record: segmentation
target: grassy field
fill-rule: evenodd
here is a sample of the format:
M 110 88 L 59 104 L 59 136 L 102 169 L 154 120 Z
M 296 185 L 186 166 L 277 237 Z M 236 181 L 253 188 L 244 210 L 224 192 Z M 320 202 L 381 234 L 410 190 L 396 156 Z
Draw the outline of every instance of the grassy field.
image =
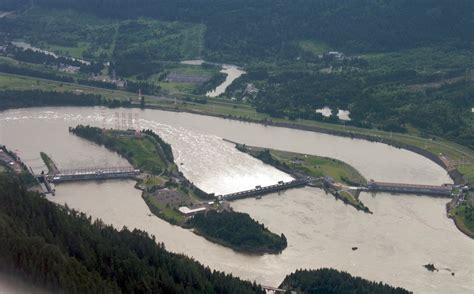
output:
M 56 165 L 52 159 L 45 153 L 44 152 L 40 152 L 40 155 L 48 170 L 48 173 L 54 173 L 58 172 L 58 169 Z
M 133 166 L 145 172 L 152 174 L 157 174 L 166 170 L 169 165 L 166 159 L 162 154 L 162 151 L 156 141 L 151 137 L 144 134 L 136 135 L 131 132 L 123 132 L 115 130 L 104 130 L 102 133 L 102 138 L 108 143 L 108 147 L 113 150 L 118 152 L 127 158 Z
M 289 168 L 302 171 L 311 176 L 316 177 L 328 176 L 333 178 L 336 182 L 340 182 L 348 184 L 352 184 L 365 185 L 367 181 L 355 168 L 341 161 L 330 158 L 311 155 L 288 152 L 270 149 L 270 154 L 277 160 L 286 164 Z M 263 149 L 252 147 L 248 147 L 254 150 L 263 150 Z
M 326 44 L 322 42 L 318 42 L 313 40 L 303 40 L 298 43 L 302 50 L 312 54 L 319 55 L 327 52 L 331 50 L 331 48 Z
M 149 207 L 152 213 L 165 220 L 173 224 L 182 224 L 186 221 L 184 215 L 177 211 L 175 207 L 171 207 L 164 204 L 159 201 L 151 194 L 145 192 L 142 196 L 146 203 Z
M 136 136 L 130 135 L 132 136 L 123 136 L 115 137 L 113 149 L 120 150 L 127 155 L 133 166 L 134 166 L 146 172 L 152 173 L 156 173 L 158 167 L 161 171 L 167 168 L 166 160 L 159 156 L 160 152 L 156 144 L 153 139 L 146 135 Z M 115 136 L 112 134 L 106 134 L 110 137 Z
M 315 178 L 326 177 L 331 177 L 334 181 L 329 185 L 322 181 L 317 186 L 323 188 L 345 203 L 351 205 L 357 209 L 369 213 L 370 211 L 358 198 L 358 191 L 347 188 L 347 185 L 352 186 L 365 186 L 367 183 L 366 179 L 353 167 L 341 161 L 335 159 L 305 154 L 296 153 L 243 145 L 237 145 L 236 148 L 251 155 L 265 163 L 269 164 L 298 178 L 310 176 Z
M 79 42 L 76 47 L 69 47 L 57 45 L 51 45 L 49 44 L 45 45 L 45 49 L 49 51 L 54 52 L 60 55 L 68 56 L 81 59 L 82 58 L 84 53 L 87 49 L 89 45 L 87 43 L 83 42 Z M 99 50 L 102 51 L 106 51 L 104 50 Z

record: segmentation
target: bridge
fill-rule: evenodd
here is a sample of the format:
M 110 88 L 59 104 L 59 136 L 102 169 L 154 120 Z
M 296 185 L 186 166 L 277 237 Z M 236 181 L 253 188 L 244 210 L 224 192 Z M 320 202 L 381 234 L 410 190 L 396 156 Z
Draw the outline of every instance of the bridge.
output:
M 217 196 L 219 200 L 225 200 L 230 201 L 240 199 L 272 193 L 284 190 L 295 187 L 299 187 L 306 186 L 312 178 L 305 178 L 301 179 L 297 179 L 287 182 L 280 181 L 278 184 L 261 187 L 262 186 L 257 186 L 253 189 L 238 192 L 222 195 Z
M 288 291 L 284 289 L 281 289 L 276 287 L 261 285 L 261 286 L 265 291 L 268 294 L 275 293 L 273 294 L 283 293 L 287 293 Z M 289 293 L 294 294 L 298 293 L 295 291 L 290 291 Z
M 367 191 L 378 192 L 405 193 L 414 194 L 419 194 L 435 196 L 446 197 L 451 197 L 453 186 L 448 184 L 442 185 L 441 186 L 427 185 L 404 184 L 398 183 L 376 182 L 372 180 L 368 182 Z
M 118 167 L 94 167 L 74 169 L 61 170 L 56 173 L 52 174 L 45 175 L 48 181 L 54 183 L 58 183 L 76 181 L 98 180 L 115 179 L 131 178 L 137 176 L 141 171 L 130 166 L 120 166 Z

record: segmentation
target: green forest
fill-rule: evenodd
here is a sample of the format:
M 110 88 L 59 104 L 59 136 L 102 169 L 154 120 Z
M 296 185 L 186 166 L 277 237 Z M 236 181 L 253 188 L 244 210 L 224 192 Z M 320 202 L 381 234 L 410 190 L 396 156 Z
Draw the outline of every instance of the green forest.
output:
M 111 62 L 108 71 L 128 79 L 127 91 L 136 93 L 140 88 L 144 94 L 181 93 L 202 95 L 224 78 L 214 71 L 209 82 L 199 85 L 164 83 L 163 80 L 169 72 L 178 71 L 176 65 L 179 60 L 201 58 L 215 62 L 235 63 L 245 68 L 248 73 L 233 83 L 224 96 L 253 106 L 261 113 L 292 120 L 307 119 L 410 134 L 428 138 L 442 137 L 470 148 L 474 147 L 474 117 L 471 110 L 474 104 L 473 76 L 474 60 L 472 56 L 474 37 L 472 33 L 474 2 L 467 0 L 451 2 L 419 0 L 374 1 L 362 0 L 333 1 L 329 0 L 259 1 L 239 0 L 235 1 L 215 0 L 192 1 L 158 0 L 21 0 L 0 2 L 0 10 L 15 10 L 15 14 L 0 19 L 2 43 L 20 40 L 60 53 L 93 61 L 90 67 L 81 66 L 81 73 L 98 73 L 102 61 Z M 10 73 L 21 74 L 68 82 L 72 77 L 4 65 L 0 71 Z M 342 123 L 336 116 L 338 109 L 349 110 L 351 121 Z M 327 106 L 333 109 L 333 115 L 325 118 L 315 110 Z M 17 50 L 14 54 L 16 59 L 32 63 L 32 57 Z M 53 62 L 51 58 L 29 53 L 35 57 L 33 61 L 43 60 L 47 64 Z M 249 96 L 245 89 L 250 84 L 255 85 L 259 92 Z M 343 52 L 344 58 L 335 59 L 328 55 L 329 51 Z M 111 86 L 95 82 L 91 85 L 102 87 Z
M 279 236 L 269 231 L 264 225 L 259 223 L 252 219 L 249 215 L 244 213 L 223 211 L 222 212 L 211 211 L 196 215 L 187 222 L 196 229 L 199 234 L 211 239 L 230 246 L 236 250 L 254 253 L 279 253 L 287 247 L 287 241 L 284 235 Z
M 298 293 L 325 294 L 365 294 L 374 293 L 399 294 L 412 293 L 404 289 L 392 287 L 386 284 L 368 281 L 358 277 L 354 277 L 347 273 L 332 269 L 325 269 L 311 270 L 299 270 L 287 276 L 286 277 L 280 286 L 280 288 L 293 290 Z
M 18 275 L 30 283 L 50 291 L 70 293 L 265 293 L 260 286 L 208 268 L 185 256 L 168 252 L 162 243 L 156 243 L 154 236 L 149 236 L 146 232 L 124 228 L 117 230 L 99 220 L 94 220 L 85 214 L 52 203 L 33 192 L 28 192 L 26 184 L 9 172 L 0 172 L 0 247 L 0 270 Z M 281 287 L 306 293 L 409 293 L 400 289 L 358 278 L 354 278 L 347 273 L 326 269 L 308 272 L 299 271 L 286 277 Z
M 386 2 L 362 0 L 335 1 L 327 0 L 272 1 L 268 0 L 255 1 L 245 0 L 230 1 L 220 0 L 187 1 L 162 0 L 33 0 L 34 5 L 45 8 L 72 9 L 106 18 L 133 19 L 141 16 L 157 18 L 166 21 L 175 21 L 205 24 L 206 30 L 204 38 L 209 57 L 223 58 L 227 61 L 242 60 L 246 57 L 257 58 L 279 56 L 284 58 L 297 57 L 299 48 L 293 42 L 307 39 L 320 41 L 344 51 L 358 52 L 369 51 L 392 51 L 431 44 L 448 42 L 459 47 L 469 48 L 473 39 L 471 28 L 473 23 L 471 12 L 474 4 L 468 0 L 461 0 L 452 2 L 417 0 L 410 1 L 402 0 Z M 14 5 L 8 1 L 3 6 L 10 9 L 28 7 L 31 1 L 21 0 Z M 114 34 L 103 34 L 109 37 Z
M 213 271 L 184 256 L 167 252 L 162 244 L 157 244 L 154 238 L 143 231 L 123 229 L 117 230 L 82 213 L 52 203 L 35 193 L 26 191 L 24 186 L 13 175 L 7 176 L 3 172 L 0 176 L 0 200 L 2 204 L 0 208 L 0 269 L 17 274 L 37 285 L 53 291 L 60 290 L 67 293 L 250 293 L 263 293 L 258 285 L 243 281 L 221 272 Z

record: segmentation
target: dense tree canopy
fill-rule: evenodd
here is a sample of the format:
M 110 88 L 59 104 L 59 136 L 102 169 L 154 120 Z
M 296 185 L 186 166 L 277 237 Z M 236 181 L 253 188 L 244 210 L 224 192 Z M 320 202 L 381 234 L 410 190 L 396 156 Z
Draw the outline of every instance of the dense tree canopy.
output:
M 395 288 L 383 283 L 378 283 L 366 280 L 358 277 L 354 277 L 345 272 L 341 272 L 336 270 L 323 268 L 324 269 L 312 270 L 298 270 L 294 273 L 288 275 L 280 286 L 280 288 L 288 289 L 298 291 L 298 293 L 319 294 L 366 294 L 373 293 L 400 294 L 411 293 L 401 288 Z
M 279 236 L 271 232 L 263 225 L 253 220 L 248 214 L 236 212 L 217 212 L 212 210 L 208 212 L 196 215 L 188 221 L 194 228 L 197 232 L 202 234 L 207 238 L 212 238 L 212 239 L 225 244 L 242 251 L 258 253 L 273 252 L 280 252 L 287 247 L 287 241 L 284 235 Z
M 288 57 L 300 54 L 292 42 L 307 39 L 318 40 L 348 51 L 376 51 L 395 50 L 436 43 L 452 43 L 457 46 L 468 48 L 472 47 L 474 21 L 471 13 L 474 9 L 474 4 L 471 0 L 445 1 L 414 0 L 379 1 L 361 0 L 334 1 L 330 0 L 282 0 L 278 1 L 268 0 L 253 1 L 249 0 L 205 0 L 197 1 L 175 0 L 34 0 L 35 5 L 50 8 L 70 8 L 94 13 L 101 16 L 120 18 L 135 18 L 141 16 L 147 16 L 169 21 L 180 21 L 198 23 L 204 23 L 207 27 L 205 39 L 209 56 L 221 59 L 225 57 L 227 61 L 246 56 L 258 58 L 278 55 Z
M 0 268 L 21 275 L 31 281 L 46 288 L 60 290 L 69 293 L 263 293 L 260 287 L 249 282 L 245 282 L 224 273 L 213 271 L 186 257 L 167 252 L 162 244 L 156 244 L 155 240 L 142 231 L 123 229 L 119 231 L 98 221 L 93 221 L 84 214 L 54 204 L 34 193 L 27 192 L 16 179 L 0 174 L 0 200 L 2 204 L 0 208 Z

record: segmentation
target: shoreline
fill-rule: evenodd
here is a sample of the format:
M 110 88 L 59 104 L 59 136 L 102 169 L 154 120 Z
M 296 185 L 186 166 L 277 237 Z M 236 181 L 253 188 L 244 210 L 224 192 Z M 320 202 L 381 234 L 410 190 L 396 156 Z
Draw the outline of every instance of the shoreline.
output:
M 468 237 L 474 240 L 474 233 L 468 230 L 463 226 L 460 225 L 458 219 L 450 213 L 450 211 L 455 208 L 453 207 L 451 207 L 455 204 L 453 203 L 454 199 L 453 200 L 447 203 L 446 206 L 446 214 L 448 218 L 452 220 L 457 229 Z
M 146 105 L 145 109 L 152 109 L 175 112 L 181 112 L 232 120 L 242 122 L 259 124 L 265 126 L 269 126 L 307 131 L 348 138 L 365 140 L 370 142 L 386 144 L 393 147 L 413 152 L 430 160 L 445 170 L 448 174 L 455 184 L 461 184 L 463 180 L 463 175 L 456 169 L 449 169 L 447 165 L 439 157 L 433 153 L 413 145 L 401 143 L 394 140 L 389 140 L 373 135 L 369 135 L 348 131 L 344 131 L 336 130 L 314 126 L 308 126 L 287 122 L 276 122 L 269 120 L 259 120 L 247 118 L 243 118 L 229 115 L 209 113 L 184 109 L 179 109 L 156 105 Z M 131 107 L 136 108 L 133 104 Z
M 374 213 L 358 199 L 360 192 L 360 190 L 354 193 L 341 191 L 336 188 L 336 186 L 343 183 L 342 182 L 331 182 L 321 178 L 317 179 L 312 175 L 302 170 L 292 167 L 268 162 L 258 157 L 248 149 L 267 150 L 277 152 L 285 152 L 279 150 L 243 145 L 227 139 L 222 139 L 226 142 L 234 144 L 236 149 L 255 158 L 268 165 L 290 175 L 296 179 L 300 179 L 308 177 L 311 177 L 316 180 L 311 183 L 306 183 L 306 186 L 310 187 L 319 188 L 334 196 L 336 200 L 340 200 L 345 204 L 353 207 L 358 211 L 370 214 Z M 347 166 L 357 172 L 360 177 L 366 182 L 366 179 L 353 167 L 342 161 L 332 158 L 315 156 L 317 157 L 337 161 Z M 365 187 L 364 184 L 353 182 L 353 185 L 356 185 Z M 341 195 L 341 193 L 349 194 L 349 199 Z M 309 155 L 287 152 L 296 155 L 308 156 Z M 322 177 L 330 177 L 326 175 Z M 352 198 L 353 202 L 350 202 Z M 344 183 L 348 184 L 348 182 Z
M 15 110 L 31 108 L 60 107 L 104 107 L 112 109 L 117 108 L 121 108 L 152 109 L 180 113 L 187 113 L 199 115 L 219 118 L 242 122 L 253 123 L 265 126 L 269 126 L 299 130 L 355 139 L 365 140 L 370 142 L 386 144 L 393 147 L 410 151 L 422 156 L 438 165 L 445 170 L 455 185 L 461 184 L 464 182 L 462 173 L 455 168 L 449 169 L 445 162 L 435 154 L 422 148 L 412 145 L 399 142 L 395 140 L 386 139 L 376 135 L 363 134 L 351 131 L 342 131 L 333 129 L 314 126 L 309 126 L 288 122 L 275 122 L 271 120 L 261 120 L 248 118 L 244 118 L 231 115 L 220 114 L 198 111 L 190 109 L 186 109 L 157 105 L 152 105 L 148 104 L 143 108 L 138 103 L 133 103 L 127 106 L 112 107 L 100 104 L 83 106 L 71 105 L 54 105 L 32 106 L 14 107 L 0 110 L 1 111 Z
M 327 126 L 305 125 L 289 121 L 274 121 L 270 119 L 259 119 L 240 116 L 230 114 L 214 113 L 207 110 L 198 110 L 186 108 L 182 108 L 175 104 L 170 103 L 177 100 L 163 96 L 143 95 L 143 97 L 156 101 L 159 103 L 166 101 L 171 102 L 168 104 L 151 104 L 147 103 L 143 106 L 138 102 L 134 101 L 126 105 L 115 105 L 118 107 L 148 109 L 155 109 L 174 112 L 183 112 L 214 117 L 258 124 L 266 126 L 282 127 L 286 128 L 320 133 L 337 136 L 366 140 L 372 142 L 383 143 L 398 148 L 408 150 L 424 157 L 435 163 L 446 171 L 455 184 L 460 184 L 464 181 L 462 173 L 455 167 L 450 167 L 435 153 L 416 146 L 409 143 L 403 143 L 395 139 L 384 137 L 374 133 L 366 134 L 361 132 L 385 132 L 378 130 L 352 127 L 348 127 L 353 130 L 342 130 L 336 129 L 337 124 L 331 124 Z M 20 107 L 9 107 L 0 110 L 29 108 L 34 107 L 43 107 L 54 106 L 58 107 L 75 106 L 68 103 L 60 103 L 56 105 L 39 105 L 31 106 L 23 105 Z M 470 149 L 466 150 L 457 149 L 453 146 L 447 146 L 439 143 L 437 147 L 442 149 L 447 148 L 460 155 L 469 153 Z M 131 93 L 118 90 L 110 90 L 91 86 L 87 86 L 90 90 L 105 91 L 129 96 Z M 396 135 L 402 136 L 406 135 L 416 140 L 428 140 L 418 136 L 399 133 L 393 133 Z M 117 108 L 103 103 L 87 106 L 102 106 L 110 108 Z M 24 76 L 5 74 L 11 76 L 22 78 L 29 78 Z M 47 82 L 55 82 L 50 80 L 35 78 L 37 80 L 43 80 Z M 83 87 L 83 85 L 70 84 L 70 85 Z M 456 144 L 447 140 L 447 143 Z M 460 145 L 461 149 L 467 147 Z

